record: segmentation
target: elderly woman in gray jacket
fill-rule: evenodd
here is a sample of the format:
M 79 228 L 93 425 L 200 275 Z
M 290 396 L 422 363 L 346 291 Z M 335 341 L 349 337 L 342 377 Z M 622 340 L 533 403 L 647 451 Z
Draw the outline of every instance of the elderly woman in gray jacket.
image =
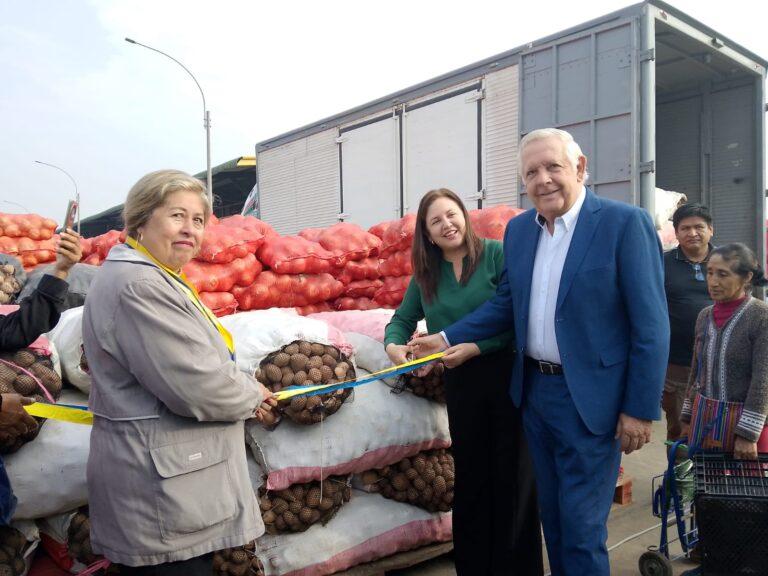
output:
M 93 381 L 89 404 L 95 416 L 87 472 L 93 550 L 121 566 L 121 574 L 212 574 L 212 552 L 248 543 L 262 534 L 264 527 L 248 474 L 244 440 L 244 421 L 255 416 L 259 421 L 274 404 L 269 392 L 251 376 L 237 370 L 231 336 L 203 304 L 180 270 L 199 250 L 211 209 L 202 182 L 182 172 L 167 170 L 147 174 L 131 188 L 123 208 L 128 241 L 113 248 L 90 289 L 83 316 L 83 341 Z

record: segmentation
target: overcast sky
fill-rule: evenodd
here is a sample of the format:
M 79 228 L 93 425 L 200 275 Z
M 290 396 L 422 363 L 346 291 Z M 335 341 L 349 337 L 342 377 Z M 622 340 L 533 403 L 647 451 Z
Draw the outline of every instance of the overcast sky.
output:
M 203 88 L 212 117 L 212 165 L 252 153 L 257 142 L 631 4 L 617 0 L 563 1 L 472 1 L 392 0 L 385 2 L 327 0 L 319 1 L 61 0 L 0 0 L 0 212 L 18 213 L 27 211 L 11 202 L 60 221 L 73 187 L 63 174 L 34 163 L 36 159 L 59 165 L 77 179 L 85 217 L 122 202 L 130 186 L 147 171 L 173 167 L 193 173 L 205 170 L 205 141 L 202 100 L 194 83 L 175 62 L 123 40 L 127 36 L 171 54 L 192 70 Z M 672 0 L 673 5 L 763 57 L 768 59 L 768 2 L 756 0 Z

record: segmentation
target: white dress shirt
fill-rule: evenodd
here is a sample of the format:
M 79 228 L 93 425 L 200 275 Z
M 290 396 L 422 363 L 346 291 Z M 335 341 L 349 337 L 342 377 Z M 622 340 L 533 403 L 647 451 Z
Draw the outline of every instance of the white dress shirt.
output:
M 555 332 L 555 311 L 563 268 L 580 212 L 586 196 L 586 189 L 583 188 L 575 203 L 565 214 L 555 219 L 553 233 L 549 232 L 546 221 L 539 213 L 535 215 L 536 222 L 542 229 L 537 246 L 531 283 L 526 351 L 526 355 L 536 359 L 561 364 L 561 360 Z

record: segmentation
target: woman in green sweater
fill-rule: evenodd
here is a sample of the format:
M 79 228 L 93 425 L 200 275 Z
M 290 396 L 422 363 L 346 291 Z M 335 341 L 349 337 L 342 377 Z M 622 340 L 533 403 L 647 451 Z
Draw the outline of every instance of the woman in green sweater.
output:
M 490 339 L 456 346 L 451 354 L 444 357 L 447 405 L 455 468 L 453 523 L 455 565 L 458 575 L 543 575 L 540 532 L 533 473 L 519 413 L 508 395 L 512 333 Z M 412 250 L 414 274 L 403 300 L 386 329 L 385 340 L 386 351 L 394 364 L 404 363 L 411 352 L 407 345 L 419 321 L 425 318 L 430 333 L 439 332 L 475 309 L 493 295 L 504 271 L 502 243 L 479 239 L 473 232 L 466 209 L 457 195 L 446 188 L 427 192 L 419 206 Z

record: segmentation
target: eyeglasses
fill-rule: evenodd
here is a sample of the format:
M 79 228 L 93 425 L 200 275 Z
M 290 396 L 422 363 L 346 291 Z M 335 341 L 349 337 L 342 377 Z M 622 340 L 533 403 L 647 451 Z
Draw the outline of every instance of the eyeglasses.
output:
M 705 277 L 702 270 L 701 265 L 700 263 L 690 263 L 694 271 L 695 275 L 695 280 L 701 282 L 705 281 Z

